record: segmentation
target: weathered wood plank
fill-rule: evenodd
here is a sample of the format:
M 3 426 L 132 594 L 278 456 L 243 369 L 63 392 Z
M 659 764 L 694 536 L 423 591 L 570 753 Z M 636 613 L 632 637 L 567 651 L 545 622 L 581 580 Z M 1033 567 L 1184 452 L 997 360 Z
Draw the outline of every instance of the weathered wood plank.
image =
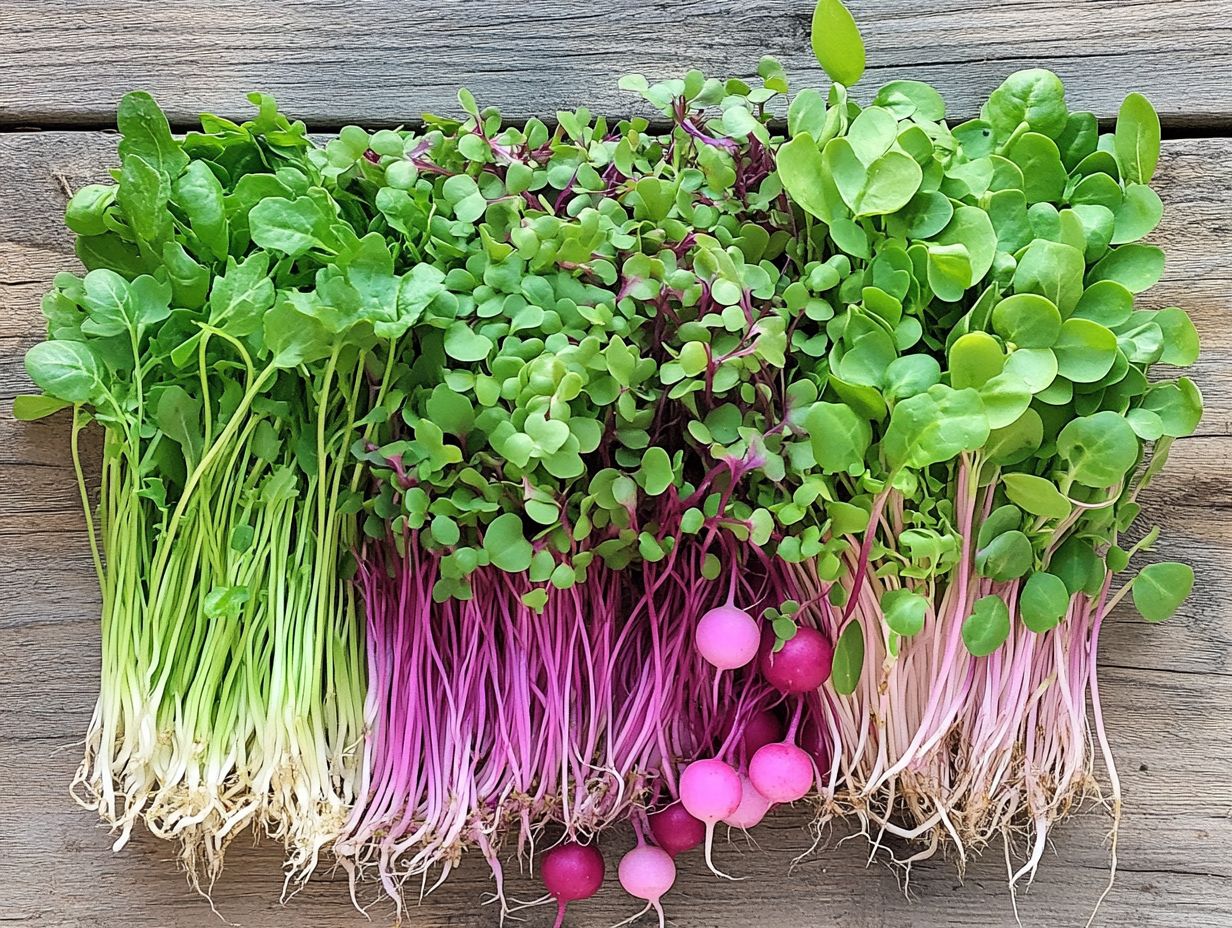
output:
M 374 0 L 278 0 L 259 4 L 238 0 L 184 0 L 164 4 L 127 0 L 87 0 L 46 4 L 7 0 L 0 1 L 0 125 L 110 125 L 118 96 L 140 86 L 155 92 L 177 120 L 188 121 L 202 110 L 242 113 L 249 90 L 272 91 L 289 111 L 315 124 L 398 123 L 417 118 L 424 111 L 455 111 L 454 91 L 462 84 L 515 118 L 583 105 L 610 113 L 628 112 L 633 103 L 615 87 L 619 75 L 635 70 L 657 78 L 677 76 L 692 66 L 723 76 L 752 74 L 761 54 L 779 55 L 801 87 L 820 78 L 806 39 L 812 3 L 802 0 L 606 0 L 584 4 L 563 0 L 516 4 L 496 0 L 389 2 Z M 1059 71 L 1080 105 L 1111 116 L 1130 87 L 1150 95 L 1170 124 L 1209 127 L 1232 119 L 1232 84 L 1223 77 L 1232 65 L 1232 8 L 1227 0 L 1164 0 L 1160 2 L 1016 0 L 995 4 L 967 0 L 851 0 L 870 52 L 870 84 L 905 76 L 935 82 L 958 113 L 967 116 L 1013 68 L 1040 65 Z
M 7 401 L 28 387 L 20 355 L 39 335 L 38 298 L 56 271 L 71 266 L 71 242 L 59 219 L 65 191 L 102 176 L 114 157 L 114 137 L 100 133 L 50 132 L 0 136 L 0 371 L 0 668 L 0 844 L 0 920 L 80 928 L 125 924 L 171 928 L 205 925 L 214 917 L 177 874 L 168 846 L 142 836 L 120 855 L 111 855 L 108 839 L 65 794 L 97 688 L 98 600 L 61 419 L 28 425 L 12 422 Z M 1106 632 L 1102 679 L 1108 719 L 1127 798 L 1119 845 L 1122 872 L 1102 911 L 1100 923 L 1165 928 L 1232 925 L 1232 520 L 1232 328 L 1227 323 L 1232 229 L 1224 180 L 1232 169 L 1232 140 L 1179 140 L 1166 143 L 1159 182 L 1169 212 L 1157 237 L 1171 254 L 1167 277 L 1150 298 L 1160 306 L 1177 301 L 1193 309 L 1205 345 L 1196 374 L 1210 405 L 1201 435 L 1178 443 L 1167 471 L 1145 501 L 1165 532 L 1160 554 L 1193 562 L 1199 577 L 1196 596 L 1168 626 L 1149 626 L 1123 609 Z M 1000 857 L 993 852 L 969 869 L 961 885 L 951 862 L 931 861 L 913 869 L 906 897 L 894 872 L 879 864 L 866 869 L 863 839 L 839 845 L 835 834 L 787 880 L 786 862 L 810 847 L 802 815 L 780 814 L 756 832 L 765 855 L 724 846 L 718 853 L 746 883 L 713 880 L 694 859 L 686 864 L 669 912 L 678 926 L 753 925 L 772 913 L 776 928 L 836 923 L 858 928 L 908 925 L 1007 928 L 1015 924 Z M 273 848 L 255 848 L 236 845 L 214 899 L 226 920 L 252 928 L 298 923 L 331 928 L 391 922 L 389 905 L 376 903 L 370 923 L 350 908 L 342 876 L 317 879 L 282 910 L 278 858 Z M 1094 811 L 1061 827 L 1035 886 L 1018 901 L 1024 925 L 1082 925 L 1107 881 L 1106 818 Z M 497 913 L 474 905 L 490 883 L 481 862 L 472 860 L 410 920 L 426 926 L 497 925 Z M 612 875 L 604 893 L 570 919 L 578 925 L 609 925 L 633 912 Z M 514 877 L 514 893 L 528 898 L 537 892 L 529 879 Z M 532 926 L 549 923 L 543 910 L 528 916 Z

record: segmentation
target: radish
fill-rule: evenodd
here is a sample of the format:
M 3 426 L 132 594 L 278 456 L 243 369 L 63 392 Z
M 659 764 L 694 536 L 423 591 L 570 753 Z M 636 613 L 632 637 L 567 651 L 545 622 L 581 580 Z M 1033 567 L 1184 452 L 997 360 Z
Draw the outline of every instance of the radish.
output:
M 745 756 L 751 758 L 763 745 L 782 740 L 784 729 L 781 721 L 774 713 L 768 710 L 761 710 L 752 715 L 746 724 L 743 735 L 743 745 Z
M 741 802 L 735 812 L 723 819 L 725 824 L 746 830 L 755 826 L 760 823 L 768 811 L 772 804 L 754 785 L 748 775 L 741 773 L 740 778 L 742 791 Z
M 541 865 L 541 876 L 548 893 L 558 901 L 558 912 L 553 928 L 559 928 L 563 923 L 567 903 L 588 899 L 597 892 L 603 881 L 605 868 L 603 856 L 596 847 L 571 842 L 559 845 L 547 852 Z
M 831 643 L 816 629 L 800 625 L 792 638 L 785 641 L 778 652 L 773 649 L 775 638 L 768 632 L 762 637 L 760 668 L 766 680 L 783 693 L 794 694 L 818 689 L 830 676 L 833 659 L 833 649 Z
M 801 727 L 799 741 L 801 746 L 813 759 L 819 772 L 825 771 L 829 767 L 831 753 L 829 744 L 824 738 L 822 726 L 818 723 Z
M 728 875 L 716 869 L 712 861 L 713 832 L 715 824 L 736 812 L 740 805 L 742 797 L 742 787 L 739 775 L 730 765 L 716 758 L 693 761 L 681 774 L 679 788 L 681 802 L 686 810 L 705 825 L 705 854 L 707 865 L 712 872 L 719 876 L 730 879 Z
M 698 846 L 704 841 L 706 829 L 704 823 L 690 814 L 681 802 L 676 802 L 648 816 L 650 830 L 658 846 L 673 857 Z
M 808 752 L 789 742 L 777 742 L 765 745 L 757 751 L 750 762 L 749 777 L 756 789 L 772 802 L 787 803 L 796 801 L 806 796 L 815 781 L 813 761 Z
M 670 854 L 663 849 L 640 843 L 620 860 L 618 874 L 621 885 L 630 895 L 646 901 L 647 906 L 627 921 L 633 921 L 652 908 L 657 912 L 661 928 L 664 923 L 664 914 L 660 902 L 661 897 L 673 886 L 676 876 L 676 867 Z
M 706 612 L 698 622 L 695 637 L 698 650 L 707 661 L 720 670 L 735 670 L 748 664 L 756 657 L 760 643 L 760 634 L 756 621 L 747 613 L 729 602 Z

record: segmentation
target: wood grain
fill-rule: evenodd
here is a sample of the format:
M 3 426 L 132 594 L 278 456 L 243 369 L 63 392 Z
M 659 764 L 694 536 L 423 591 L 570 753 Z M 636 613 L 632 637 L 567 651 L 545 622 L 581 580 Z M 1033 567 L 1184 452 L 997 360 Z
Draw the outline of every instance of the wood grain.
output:
M 97 597 L 67 452 L 66 422 L 15 423 L 9 414 L 11 397 L 29 387 L 20 357 L 42 332 L 37 300 L 56 271 L 72 266 L 71 243 L 60 221 L 65 191 L 102 176 L 114 159 L 115 136 L 84 132 L 43 132 L 0 135 L 0 378 L 0 686 L 0 922 L 62 928 L 176 928 L 214 924 L 208 904 L 189 891 L 163 844 L 144 837 L 116 856 L 88 813 L 73 807 L 66 792 L 97 689 Z M 1196 595 L 1167 626 L 1150 626 L 1123 610 L 1106 633 L 1102 677 L 1109 722 L 1127 802 L 1119 843 L 1121 871 L 1097 923 L 1147 928 L 1232 927 L 1232 486 L 1232 342 L 1227 255 L 1232 254 L 1232 140 L 1185 139 L 1166 142 L 1158 181 L 1169 212 L 1156 238 L 1170 251 L 1167 277 L 1148 298 L 1157 305 L 1180 303 L 1191 309 L 1203 337 L 1204 355 L 1196 370 L 1209 410 L 1199 435 L 1178 443 L 1168 469 L 1147 500 L 1149 514 L 1164 526 L 1159 556 L 1188 559 L 1199 573 Z M 738 884 L 712 879 L 694 859 L 685 864 L 668 912 L 680 928 L 769 924 L 782 928 L 826 925 L 1009 928 L 1016 923 L 999 854 L 990 853 L 959 879 L 951 861 L 918 864 L 907 883 L 880 862 L 866 867 L 867 844 L 835 832 L 788 877 L 787 866 L 810 845 L 801 814 L 780 813 L 756 831 L 764 853 L 751 854 L 741 839 L 718 850 L 727 868 L 750 878 Z M 235 846 L 213 899 L 226 922 L 251 928 L 298 925 L 316 928 L 391 924 L 390 906 L 376 903 L 369 922 L 350 907 L 344 878 L 325 875 L 280 907 L 281 874 L 274 849 Z M 1106 817 L 1093 811 L 1060 827 L 1035 885 L 1017 900 L 1023 926 L 1082 926 L 1107 882 Z M 497 925 L 496 912 L 474 905 L 490 884 L 481 861 L 471 861 L 407 920 L 425 926 Z M 611 875 L 601 896 L 572 915 L 570 923 L 599 928 L 633 913 Z M 514 877 L 514 893 L 528 898 L 537 892 L 529 879 Z M 543 909 L 526 916 L 531 926 L 550 924 Z
M 634 102 L 616 89 L 616 76 L 634 70 L 653 78 L 676 77 L 692 66 L 720 76 L 753 74 L 762 53 L 780 56 L 801 87 L 822 77 L 808 49 L 809 0 L 543 0 L 521 4 L 500 0 L 178 0 L 171 4 L 138 0 L 0 0 L 0 124 L 112 126 L 115 101 L 128 89 L 141 86 L 155 93 L 178 121 L 189 121 L 202 110 L 242 114 L 247 91 L 273 92 L 289 111 L 315 125 L 402 123 L 429 111 L 456 111 L 455 92 L 464 83 L 484 102 L 500 104 L 509 117 L 522 118 L 582 105 L 608 113 L 628 113 Z M 934 82 L 957 114 L 969 116 L 1011 70 L 1041 65 L 1060 72 L 1074 97 L 1103 116 L 1113 115 L 1128 87 L 1147 93 L 1171 126 L 1226 127 L 1232 118 L 1232 17 L 1228 0 L 1005 0 L 852 0 L 850 5 L 867 39 L 870 87 L 901 76 Z

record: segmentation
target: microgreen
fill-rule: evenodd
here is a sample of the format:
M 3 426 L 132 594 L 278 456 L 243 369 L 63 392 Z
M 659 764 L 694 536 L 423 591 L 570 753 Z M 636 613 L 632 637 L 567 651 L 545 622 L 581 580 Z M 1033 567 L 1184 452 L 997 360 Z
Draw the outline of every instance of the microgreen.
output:
M 231 831 L 254 821 L 287 843 L 293 877 L 305 877 L 327 843 L 356 871 L 373 863 L 389 891 L 477 846 L 500 878 L 499 849 L 509 832 L 530 843 L 551 822 L 575 840 L 678 794 L 679 766 L 698 758 L 746 767 L 749 719 L 789 701 L 789 738 L 812 743 L 828 801 L 898 833 L 977 846 L 1029 819 L 1042 847 L 1049 817 L 1084 794 L 1092 739 L 1106 750 L 1094 670 L 1100 627 L 1126 594 L 1152 623 L 1175 613 L 1195 580 L 1184 564 L 1151 564 L 1117 584 L 1157 531 L 1132 544 L 1141 492 L 1202 415 L 1198 386 L 1168 370 L 1197 360 L 1198 334 L 1183 309 L 1151 305 L 1165 255 L 1146 242 L 1164 208 L 1149 186 L 1159 161 L 1159 120 L 1144 97 L 1127 97 L 1112 134 L 1068 105 L 1060 78 L 1039 68 L 1012 74 L 972 119 L 953 125 L 940 94 L 921 82 L 899 79 L 855 97 L 866 63 L 855 21 L 838 0 L 820 0 L 810 38 L 832 86 L 791 91 L 781 64 L 765 57 L 751 80 L 623 78 L 663 120 L 610 120 L 581 109 L 513 127 L 462 90 L 458 118 L 430 116 L 415 130 L 347 129 L 320 145 L 261 94 L 247 123 L 204 116 L 201 130 L 177 139 L 149 95 L 131 93 L 119 107 L 121 165 L 110 184 L 82 188 L 66 210 L 85 274 L 59 274 L 44 301 L 50 339 L 30 349 L 26 367 L 43 395 L 20 398 L 14 412 L 31 419 L 72 407 L 73 439 L 92 420 L 106 435 L 101 503 L 90 533 L 104 599 L 104 684 L 78 785 L 109 824 L 183 835 L 185 862 L 213 876 Z M 762 658 L 717 673 L 692 647 L 693 624 L 716 606 L 739 612 Z M 1094 697 L 1097 738 L 1087 736 L 1086 695 Z

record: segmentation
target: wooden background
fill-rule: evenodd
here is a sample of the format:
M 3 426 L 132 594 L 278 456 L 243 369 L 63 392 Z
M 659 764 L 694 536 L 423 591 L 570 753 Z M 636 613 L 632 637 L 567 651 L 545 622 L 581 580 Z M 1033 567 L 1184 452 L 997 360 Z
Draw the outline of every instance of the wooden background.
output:
M 75 266 L 61 214 L 67 192 L 99 176 L 114 162 L 113 107 L 125 89 L 149 88 L 183 127 L 202 109 L 242 116 L 247 90 L 266 89 L 314 129 L 409 122 L 424 110 L 455 111 L 454 89 L 463 83 L 514 118 L 579 105 L 618 115 L 633 108 L 614 83 L 627 70 L 665 78 L 697 65 L 714 73 L 748 75 L 763 52 L 779 54 L 801 87 L 820 78 L 806 50 L 810 0 L 469 0 L 174 1 L 0 0 L 0 926 L 206 926 L 217 923 L 207 903 L 189 891 L 165 847 L 146 837 L 114 856 L 106 836 L 66 795 L 97 687 L 97 597 L 69 462 L 64 418 L 27 426 L 11 420 L 11 398 L 30 388 L 20 359 L 43 330 L 37 302 L 56 271 Z M 869 49 L 869 86 L 903 75 L 932 81 L 965 117 L 1010 70 L 1039 64 L 1059 71 L 1070 89 L 1071 103 L 1110 118 L 1128 89 L 1148 92 L 1162 114 L 1166 139 L 1157 182 L 1168 211 L 1155 240 L 1168 249 L 1168 275 L 1148 298 L 1155 305 L 1182 304 L 1193 313 L 1204 342 L 1197 375 L 1209 408 L 1198 435 L 1177 443 L 1168 471 L 1148 499 L 1148 514 L 1165 527 L 1160 555 L 1187 559 L 1199 574 L 1195 596 L 1167 626 L 1150 627 L 1123 610 L 1107 633 L 1102 667 L 1109 723 L 1127 794 L 1118 879 L 1097 920 L 1107 926 L 1232 926 L 1232 473 L 1232 189 L 1232 0 L 853 0 Z M 677 926 L 980 926 L 1015 926 L 1000 853 L 991 853 L 959 879 L 951 862 L 916 865 L 906 892 L 889 868 L 866 864 L 866 845 L 837 839 L 789 873 L 790 860 L 809 846 L 801 817 L 787 812 L 756 829 L 764 855 L 735 842 L 718 850 L 725 868 L 749 877 L 739 884 L 714 880 L 692 859 L 668 900 L 670 920 Z M 281 908 L 278 857 L 272 850 L 236 846 L 213 900 L 225 921 L 250 928 L 387 925 L 389 907 L 373 907 L 371 923 L 350 908 L 344 882 L 322 877 Z M 1090 812 L 1059 829 L 1035 885 L 1018 899 L 1023 926 L 1082 926 L 1108 878 L 1104 816 Z M 496 925 L 495 912 L 474 905 L 488 884 L 482 865 L 471 864 L 406 920 L 424 926 Z M 570 925 L 607 926 L 635 911 L 610 874 L 606 891 L 571 915 Z M 529 926 L 551 923 L 542 909 L 526 915 Z

